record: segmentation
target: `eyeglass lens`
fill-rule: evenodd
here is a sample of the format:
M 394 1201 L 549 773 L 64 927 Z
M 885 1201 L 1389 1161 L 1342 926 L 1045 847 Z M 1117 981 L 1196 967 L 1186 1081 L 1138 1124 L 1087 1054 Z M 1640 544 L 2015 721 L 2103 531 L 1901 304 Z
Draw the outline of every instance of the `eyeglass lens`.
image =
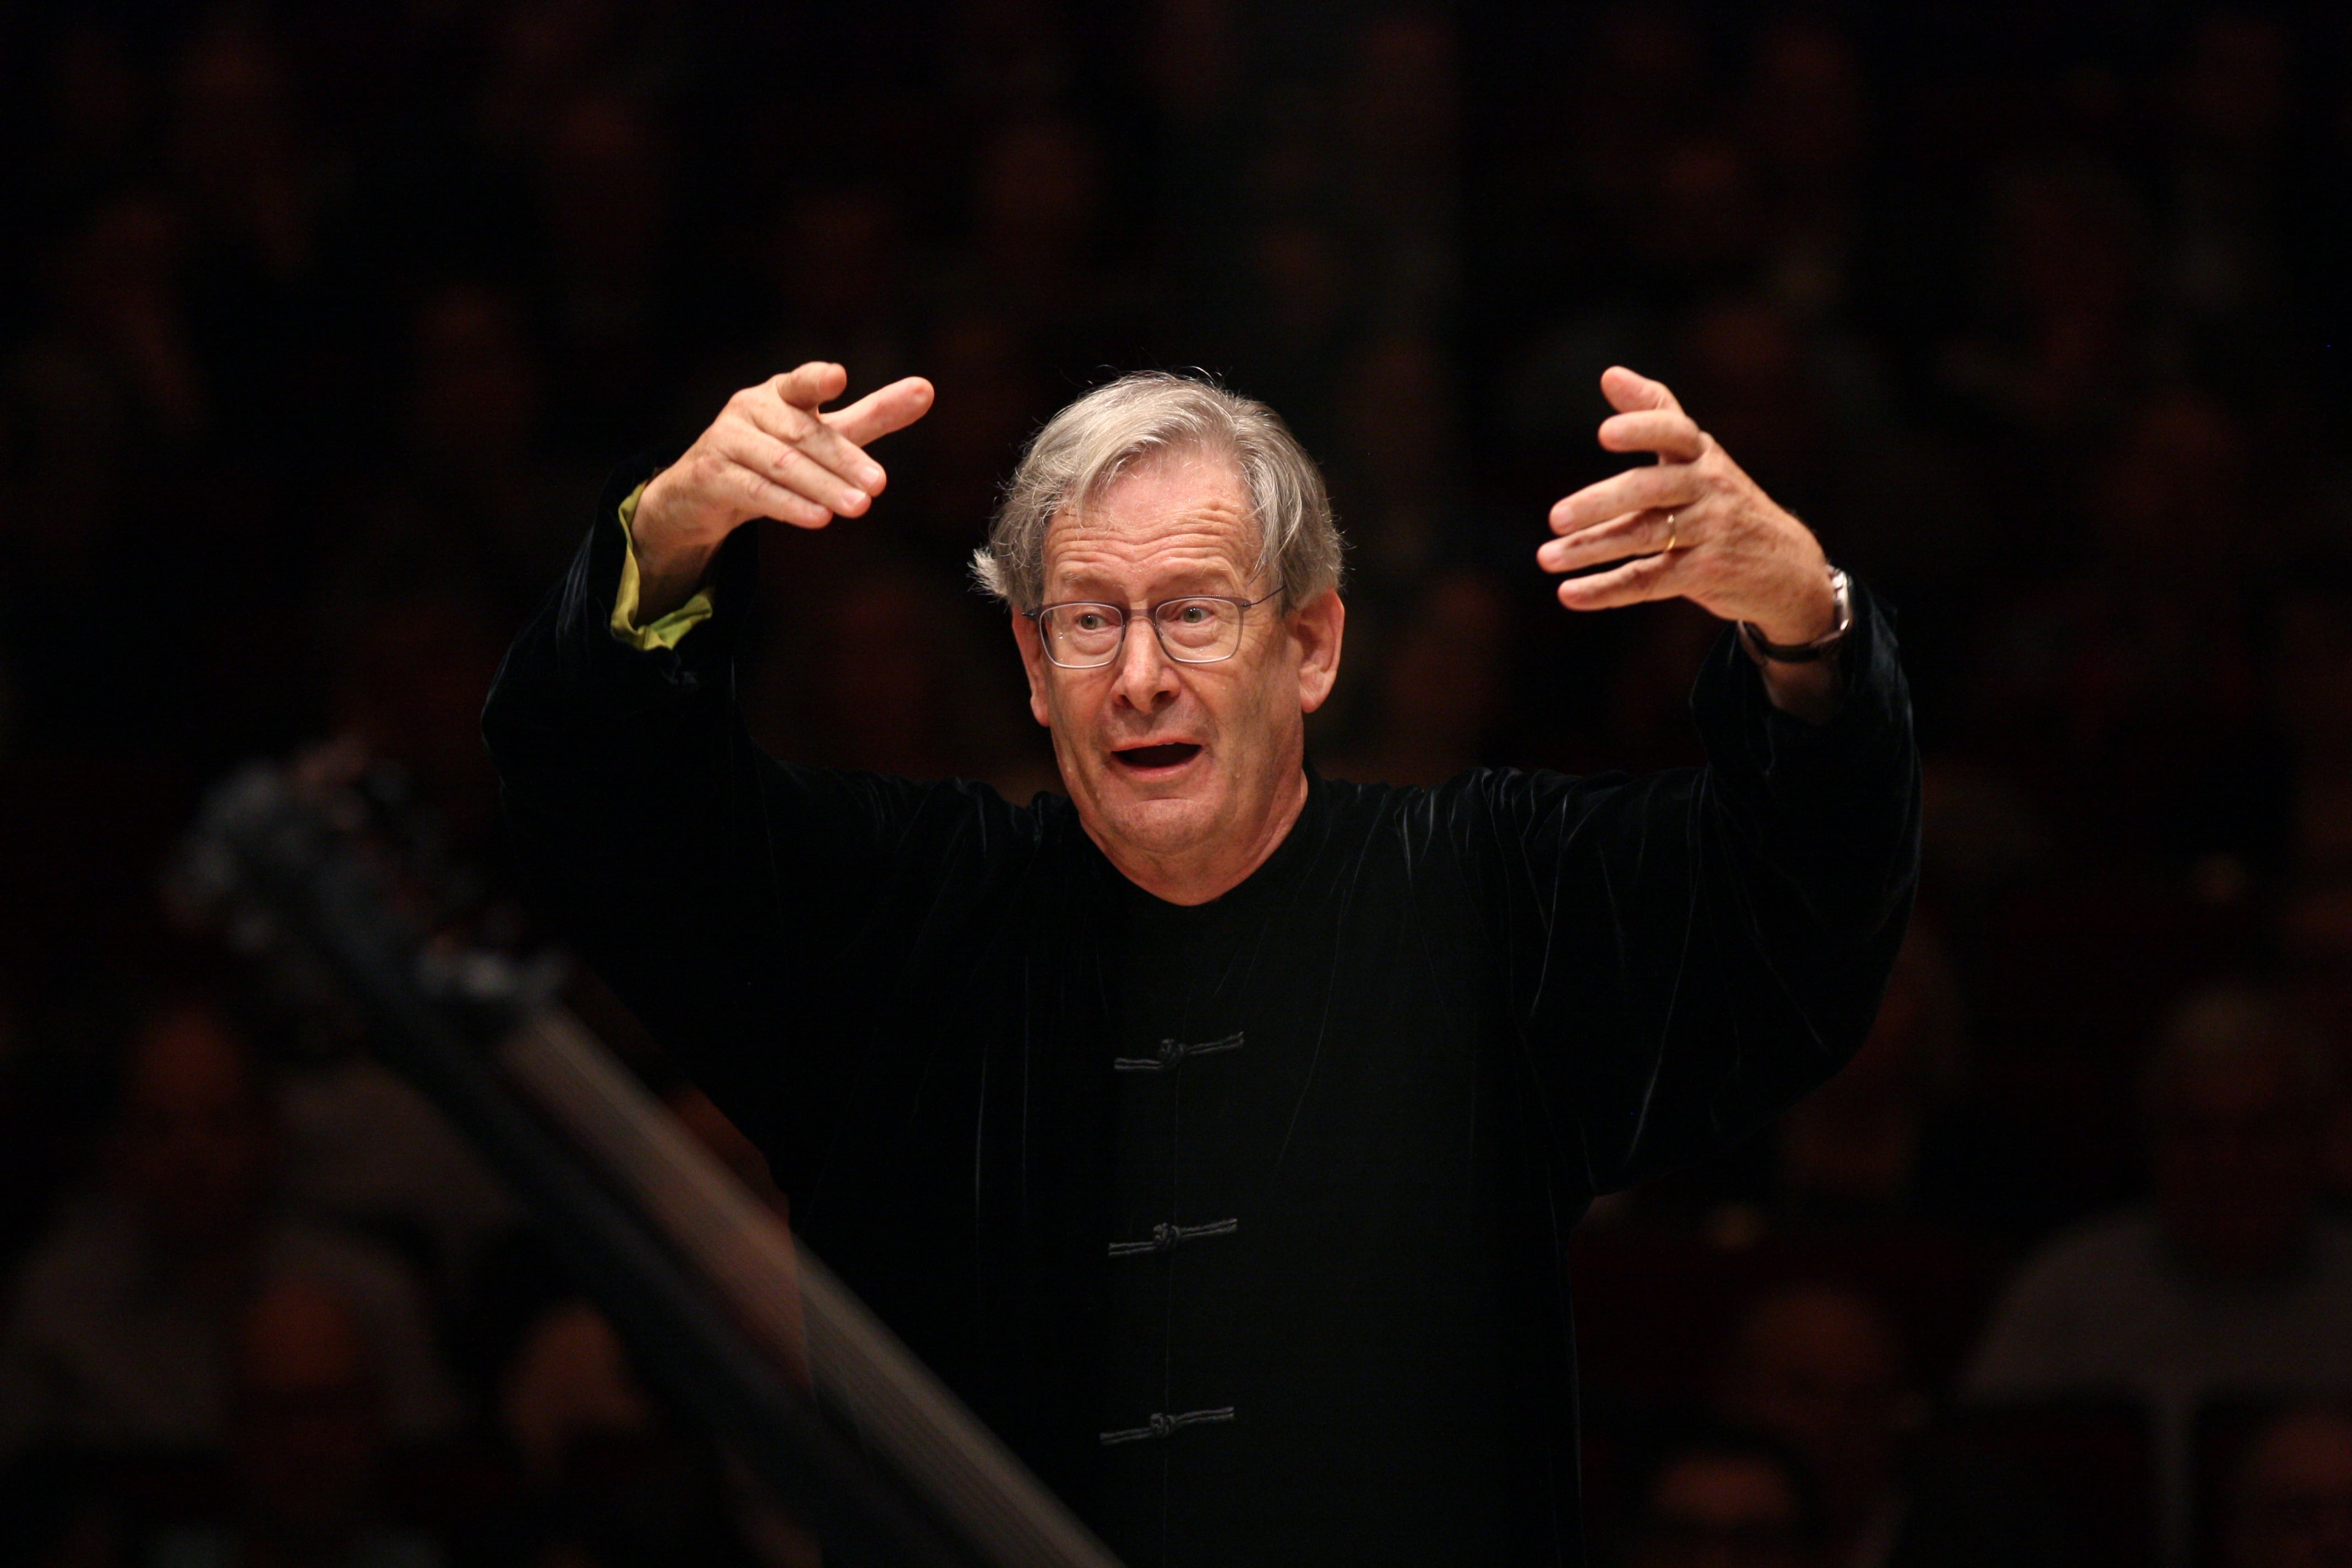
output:
M 1154 607 L 1154 626 L 1168 657 L 1181 662 L 1211 662 L 1229 658 L 1237 650 L 1243 620 L 1242 606 L 1234 600 L 1209 597 L 1171 600 Z M 1126 612 L 1108 605 L 1077 604 L 1054 606 L 1041 613 L 1040 619 L 1054 661 L 1067 668 L 1090 668 L 1108 664 L 1117 657 L 1124 641 Z

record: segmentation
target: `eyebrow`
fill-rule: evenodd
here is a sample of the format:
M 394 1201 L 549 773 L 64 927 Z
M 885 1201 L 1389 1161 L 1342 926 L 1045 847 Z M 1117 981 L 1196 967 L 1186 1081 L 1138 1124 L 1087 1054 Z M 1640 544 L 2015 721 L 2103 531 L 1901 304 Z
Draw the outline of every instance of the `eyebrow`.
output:
M 1236 574 L 1225 567 L 1174 574 L 1173 583 L 1185 585 L 1158 588 L 1144 603 L 1156 603 L 1171 598 L 1192 596 L 1245 596 L 1246 581 L 1235 582 Z M 1054 586 L 1063 591 L 1060 596 L 1048 594 L 1049 602 L 1117 603 L 1125 608 L 1125 601 L 1118 597 L 1106 577 L 1088 573 L 1080 573 L 1055 580 Z M 1107 596 L 1097 598 L 1090 596 L 1097 593 Z

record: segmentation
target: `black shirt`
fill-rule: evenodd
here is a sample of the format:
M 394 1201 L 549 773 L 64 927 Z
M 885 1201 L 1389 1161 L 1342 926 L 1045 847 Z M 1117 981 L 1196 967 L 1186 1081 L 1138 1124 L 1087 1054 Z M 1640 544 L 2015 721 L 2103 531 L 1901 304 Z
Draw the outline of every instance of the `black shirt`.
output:
M 1916 873 L 1918 790 L 1906 693 L 1888 624 L 1859 585 L 1841 712 L 1818 728 L 1780 713 L 1727 637 L 1693 694 L 1710 766 L 1640 778 L 1477 771 L 1428 791 L 1311 780 L 1307 807 L 1282 846 L 1244 885 L 1202 907 L 1169 906 L 1120 878 L 1057 795 L 1020 807 L 970 782 L 927 783 L 780 764 L 749 743 L 732 703 L 732 615 L 749 595 L 749 530 L 722 559 L 718 616 L 671 651 L 637 652 L 607 632 L 624 542 L 609 493 L 569 576 L 509 655 L 486 715 L 515 837 L 548 902 L 600 971 L 770 1156 L 803 1236 L 1133 1565 L 1577 1562 L 1574 1363 L 1565 1268 L 1567 1234 L 1592 1198 L 1748 1131 L 1837 1069 L 1864 1037 L 1903 928 Z

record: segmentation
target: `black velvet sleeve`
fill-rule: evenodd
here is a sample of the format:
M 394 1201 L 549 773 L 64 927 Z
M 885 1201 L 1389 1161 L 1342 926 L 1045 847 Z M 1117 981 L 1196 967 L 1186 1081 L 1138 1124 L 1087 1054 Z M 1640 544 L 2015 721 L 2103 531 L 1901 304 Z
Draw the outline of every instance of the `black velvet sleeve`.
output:
M 1919 777 L 1907 692 L 1888 616 L 1857 583 L 1854 629 L 1843 652 L 1847 692 L 1834 719 L 1814 727 L 1771 706 L 1758 669 L 1727 634 L 1713 651 L 1692 696 L 1709 765 L 1635 778 L 1479 774 L 1486 799 L 1458 820 L 1492 837 L 1481 854 L 1509 1005 L 1554 1138 L 1573 1152 L 1591 1192 L 1613 1191 L 1750 1131 L 1838 1070 L 1866 1037 L 1907 921 L 1919 865 Z
M 929 783 L 782 764 L 752 744 L 736 710 L 735 660 L 755 582 L 752 529 L 740 530 L 717 563 L 715 616 L 668 650 L 641 651 L 612 637 L 608 626 L 626 544 L 616 510 L 637 477 L 625 472 L 608 489 L 568 573 L 510 649 L 489 694 L 483 728 L 499 773 L 507 828 L 541 908 L 730 1115 L 765 1150 L 811 1152 L 826 1134 L 850 1072 L 840 1055 L 875 994 L 898 982 L 908 940 L 897 927 L 919 918 L 981 918 L 1034 843 L 1034 821 L 981 784 Z

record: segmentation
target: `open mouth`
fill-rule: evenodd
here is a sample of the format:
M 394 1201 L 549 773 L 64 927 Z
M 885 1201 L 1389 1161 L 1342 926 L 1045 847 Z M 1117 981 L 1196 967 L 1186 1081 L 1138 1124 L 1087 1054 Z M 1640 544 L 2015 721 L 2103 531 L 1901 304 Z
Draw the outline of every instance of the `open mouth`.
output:
M 1200 744 L 1188 742 L 1172 742 L 1164 744 L 1143 746 L 1113 752 L 1113 756 L 1122 765 L 1139 771 L 1175 767 L 1188 762 L 1202 750 Z

